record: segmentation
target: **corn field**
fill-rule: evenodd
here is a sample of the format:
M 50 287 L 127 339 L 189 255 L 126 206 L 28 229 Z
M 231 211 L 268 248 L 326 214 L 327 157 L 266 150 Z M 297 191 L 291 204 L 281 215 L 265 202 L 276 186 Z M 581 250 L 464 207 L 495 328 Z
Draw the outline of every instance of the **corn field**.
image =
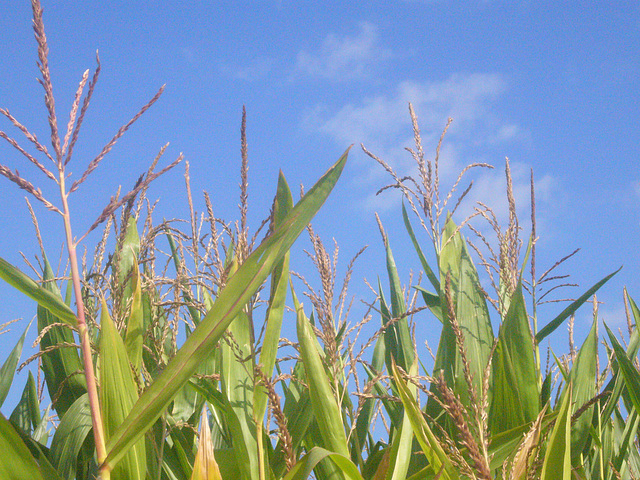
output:
M 189 164 L 184 165 L 189 208 L 185 222 L 161 221 L 146 193 L 150 184 L 182 162 L 182 155 L 160 168 L 165 146 L 129 192 L 117 192 L 92 222 L 79 219 L 86 231 L 73 233 L 68 197 L 87 195 L 81 188 L 132 124 L 138 121 L 162 94 L 162 88 L 96 155 L 77 179 L 67 172 L 100 71 L 99 58 L 92 76 L 87 69 L 78 86 L 66 130 L 59 130 L 40 1 L 33 0 L 33 22 L 52 145 L 46 146 L 4 107 L 0 112 L 21 141 L 0 130 L 0 136 L 56 186 L 60 198 L 46 198 L 39 186 L 2 163 L 0 174 L 56 215 L 64 226 L 68 269 L 56 276 L 44 248 L 37 218 L 30 206 L 41 250 L 39 278 L 34 279 L 0 257 L 0 277 L 32 300 L 37 316 L 37 352 L 19 367 L 30 371 L 17 407 L 0 415 L 0 478 L 55 480 L 319 479 L 384 480 L 407 479 L 571 479 L 608 480 L 640 478 L 638 439 L 640 396 L 638 307 L 625 290 L 629 339 L 600 328 L 596 291 L 618 272 L 610 273 L 549 317 L 538 316 L 538 307 L 561 280 L 553 273 L 567 256 L 540 275 L 536 272 L 535 185 L 531 180 L 532 231 L 525 237 L 517 219 L 508 160 L 505 167 L 509 223 L 501 226 L 492 211 L 481 203 L 470 217 L 456 225 L 452 216 L 469 189 L 458 194 L 460 181 L 471 170 L 491 167 L 483 163 L 467 166 L 449 191 L 441 191 L 438 164 L 446 127 L 431 161 L 424 152 L 417 115 L 409 104 L 415 144 L 409 151 L 418 172 L 416 178 L 400 177 L 386 161 L 363 147 L 365 154 L 387 172 L 390 183 L 378 193 L 394 190 L 404 198 L 400 214 L 414 251 L 404 253 L 421 273 L 418 285 L 402 285 L 387 232 L 378 218 L 386 258 L 380 259 L 382 275 L 362 320 L 350 321 L 349 285 L 360 250 L 348 265 L 342 285 L 336 282 L 337 252 L 329 253 L 310 223 L 338 182 L 347 160 L 349 149 L 295 202 L 284 173 L 273 183 L 273 207 L 255 233 L 248 227 L 248 164 L 245 110 L 240 135 L 240 218 L 228 221 L 214 216 L 215 199 L 205 193 L 203 213 L 198 216 L 189 183 Z M 561 326 L 572 325 L 574 313 L 592 305 L 593 323 L 584 343 L 559 356 L 542 346 Z M 321 281 L 318 286 L 292 271 L 290 248 L 305 230 L 311 241 L 310 257 Z M 4 349 L 0 377 L 0 408 L 6 399 L 21 357 L 28 326 L 15 346 Z M 423 328 L 442 330 L 431 370 L 417 354 Z M 77 249 L 93 230 L 103 231 L 91 261 L 80 260 Z M 376 323 L 375 332 L 367 341 L 358 338 L 366 322 Z M 283 338 L 283 321 L 295 325 L 296 338 Z M 487 240 L 477 222 L 490 226 L 496 240 Z

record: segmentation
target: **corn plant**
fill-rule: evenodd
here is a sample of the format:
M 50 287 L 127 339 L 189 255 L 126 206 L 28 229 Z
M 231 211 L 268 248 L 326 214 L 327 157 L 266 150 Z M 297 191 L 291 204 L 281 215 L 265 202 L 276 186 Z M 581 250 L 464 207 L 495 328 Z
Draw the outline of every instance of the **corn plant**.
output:
M 474 215 L 457 225 L 453 217 L 471 184 L 452 207 L 454 195 L 468 171 L 491 166 L 477 163 L 464 169 L 448 194 L 441 196 L 438 161 L 444 132 L 432 161 L 426 159 L 415 112 L 409 107 L 416 145 L 410 149 L 419 178 L 400 177 L 384 160 L 363 149 L 392 176 L 391 186 L 403 195 L 402 219 L 427 284 L 403 286 L 392 250 L 393 236 L 378 219 L 385 255 L 386 281 L 379 280 L 362 319 L 352 324 L 348 289 L 359 250 L 348 265 L 342 286 L 337 286 L 338 248 L 331 255 L 309 223 L 339 179 L 348 154 L 344 154 L 295 205 L 285 175 L 279 174 L 271 212 L 253 234 L 248 225 L 248 161 L 246 111 L 242 114 L 239 219 L 231 222 L 216 217 L 214 200 L 205 191 L 201 214 L 191 192 L 189 163 L 185 161 L 185 188 L 189 209 L 186 221 L 156 221 L 156 205 L 146 197 L 149 183 L 176 166 L 182 157 L 156 172 L 165 145 L 128 194 L 117 194 L 78 240 L 74 237 L 68 202 L 119 139 L 161 95 L 162 89 L 110 140 L 69 188 L 67 170 L 100 70 L 100 61 L 90 81 L 86 71 L 76 93 L 63 140 L 59 133 L 40 2 L 32 0 L 40 72 L 51 133 L 51 151 L 4 108 L 0 111 L 40 154 L 42 162 L 3 131 L 0 135 L 59 187 L 60 202 L 49 201 L 34 184 L 0 164 L 0 173 L 62 218 L 68 251 L 68 272 L 53 273 L 34 211 L 30 208 L 41 249 L 40 277 L 37 282 L 0 258 L 0 276 L 36 302 L 39 351 L 19 368 L 37 360 L 44 382 L 30 372 L 19 403 L 9 416 L 0 415 L 0 479 L 308 479 L 569 479 L 634 479 L 640 471 L 637 434 L 640 409 L 640 376 L 636 361 L 640 340 L 636 327 L 640 311 L 625 291 L 630 335 L 625 347 L 607 327 L 606 366 L 599 366 L 597 290 L 617 272 L 607 275 L 550 319 L 540 318 L 538 308 L 559 286 L 554 272 L 571 254 L 540 275 L 536 274 L 535 192 L 532 179 L 532 232 L 523 253 L 509 167 L 506 163 L 508 224 L 502 227 L 489 207 L 479 203 Z M 564 324 L 572 328 L 574 313 L 593 298 L 593 323 L 584 343 L 561 356 L 549 350 L 545 367 L 539 345 Z M 312 245 L 309 256 L 319 276 L 319 284 L 290 270 L 290 247 L 306 228 Z M 6 398 L 23 349 L 28 326 L 0 368 L 0 407 Z M 421 332 L 434 325 L 442 331 L 431 369 L 418 354 Z M 103 229 L 91 264 L 78 262 L 77 248 L 98 227 Z M 497 245 L 488 242 L 476 222 L 485 220 L 494 231 Z M 296 327 L 296 339 L 281 339 L 286 315 Z M 359 339 L 366 324 L 380 322 L 369 340 Z M 45 386 L 51 403 L 41 411 Z
M 438 158 L 442 136 L 433 162 L 425 160 L 417 119 L 410 105 L 416 147 L 409 150 L 417 164 L 420 179 L 400 178 L 386 162 L 364 149 L 367 154 L 383 166 L 395 181 L 389 187 L 398 189 L 434 245 L 437 269 L 432 269 L 414 231 L 407 208 L 403 205 L 403 220 L 431 288 L 418 287 L 425 305 L 443 326 L 432 372 L 418 375 L 419 360 L 402 365 L 412 349 L 403 342 L 404 354 L 399 350 L 397 340 L 403 336 L 397 331 L 386 346 L 395 348 L 386 366 L 415 436 L 412 458 L 407 457 L 399 477 L 388 466 L 386 478 L 475 478 L 484 479 L 567 478 L 638 478 L 637 408 L 634 397 L 637 392 L 638 370 L 631 365 L 638 352 L 637 331 L 630 326 L 640 318 L 634 301 L 627 295 L 630 339 L 626 352 L 612 333 L 606 329 L 616 360 L 600 371 L 598 359 L 598 319 L 596 291 L 618 271 L 607 275 L 538 330 L 537 306 L 546 294 L 538 295 L 540 286 L 553 277 L 549 273 L 569 257 L 563 259 L 537 279 L 535 273 L 535 196 L 532 176 L 532 235 L 523 261 L 519 255 L 521 244 L 508 160 L 506 166 L 509 223 L 503 232 L 492 210 L 480 203 L 473 216 L 484 217 L 494 230 L 499 244 L 495 250 L 475 227 L 464 221 L 487 248 L 489 255 L 463 237 L 460 228 L 450 218 L 471 187 L 466 189 L 451 211 L 445 211 L 464 174 L 470 169 L 490 167 L 478 163 L 465 168 L 446 197 L 439 197 Z M 582 346 L 576 350 L 571 340 L 569 355 L 555 359 L 554 369 L 542 370 L 539 352 L 539 344 L 567 320 L 572 328 L 574 312 L 592 297 L 594 304 L 593 324 Z M 482 285 L 468 248 L 473 247 L 497 295 L 493 299 Z M 388 250 L 387 261 L 394 308 L 401 305 L 393 260 Z M 499 331 L 494 334 L 489 307 L 493 306 L 499 318 Z M 530 260 L 532 279 L 528 283 L 523 274 Z M 428 396 L 425 406 L 421 406 L 416 388 Z M 553 399 L 554 371 L 561 379 Z M 393 308 L 392 318 L 401 319 L 405 311 Z M 398 321 L 394 326 L 408 336 L 409 330 Z M 533 315 L 528 314 L 526 296 L 531 296 Z M 386 313 L 384 298 L 380 294 L 380 310 Z M 396 434 L 402 436 L 403 423 Z M 622 398 L 625 408 L 618 406 Z
M 97 475 L 101 478 L 146 478 L 148 457 L 153 458 L 144 435 L 162 418 L 163 425 L 167 425 L 166 410 L 207 359 L 227 328 L 242 321 L 244 308 L 274 269 L 280 270 L 290 247 L 322 204 L 337 181 L 346 161 L 346 153 L 294 207 L 283 176 L 279 180 L 270 233 L 252 252 L 244 237 L 238 239 L 240 259 L 233 260 L 225 279 L 202 318 L 194 312 L 195 326 L 179 349 L 174 342 L 160 347 L 161 370 L 143 364 L 145 327 L 166 333 L 167 319 L 153 311 L 156 306 L 143 293 L 135 245 L 136 217 L 129 214 L 136 195 L 147 188 L 149 183 L 176 165 L 183 156 L 156 173 L 154 169 L 164 147 L 147 173 L 140 177 L 132 190 L 121 197 L 114 197 L 97 219 L 79 239 L 73 237 L 68 199 L 94 171 L 119 138 L 160 96 L 162 89 L 126 124 L 88 165 L 84 173 L 68 187 L 68 166 L 100 71 L 99 62 L 80 107 L 89 72 L 85 72 L 77 90 L 63 142 L 59 132 L 48 60 L 48 50 L 40 2 L 34 0 L 32 4 L 34 29 L 38 47 L 39 66 L 51 133 L 52 152 L 4 108 L 2 113 L 55 168 L 53 172 L 3 132 L 2 136 L 60 188 L 60 206 L 48 200 L 35 185 L 3 165 L 0 173 L 62 217 L 68 251 L 72 292 L 76 307 L 75 313 L 60 295 L 45 257 L 43 284 L 39 284 L 5 261 L 0 261 L 0 276 L 39 304 L 38 319 L 45 377 L 60 424 L 52 443 L 48 456 L 46 447 L 35 438 L 27 440 L 34 454 L 26 454 L 26 446 L 4 416 L 0 419 L 3 444 L 12 445 L 13 455 L 3 456 L 2 467 L 6 478 L 50 478 Z M 84 292 L 77 254 L 78 244 L 95 228 L 109 219 L 123 205 L 125 210 L 118 250 L 111 260 L 113 272 L 111 289 L 113 313 L 121 316 L 119 327 L 111 316 L 106 300 L 97 291 L 92 295 Z M 16 417 L 16 422 L 26 427 L 25 418 L 40 425 L 37 401 L 33 396 L 33 378 L 29 376 L 28 395 L 22 405 L 29 405 L 29 417 Z M 74 344 L 73 331 L 80 339 L 80 356 L 75 349 L 61 350 Z M 256 470 L 256 449 L 249 456 L 251 475 Z M 86 434 L 90 429 L 93 435 L 90 448 L 85 448 Z M 100 309 L 100 323 L 86 316 Z M 264 392 L 256 389 L 259 404 L 264 409 Z M 12 354 L 8 364 L 10 369 L 15 358 Z M 86 462 L 77 462 L 76 456 L 84 457 Z M 21 428 L 23 434 L 28 434 L 30 428 Z M 75 378 L 79 369 L 83 380 Z

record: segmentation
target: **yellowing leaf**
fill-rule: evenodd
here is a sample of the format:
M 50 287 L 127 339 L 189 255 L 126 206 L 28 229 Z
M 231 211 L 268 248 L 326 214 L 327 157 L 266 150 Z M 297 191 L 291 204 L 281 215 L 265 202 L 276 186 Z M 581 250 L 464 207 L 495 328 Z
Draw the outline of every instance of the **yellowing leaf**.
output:
M 221 480 L 221 476 L 218 465 L 215 459 L 214 448 L 212 441 L 211 434 L 205 407 L 202 411 L 198 449 L 195 460 L 192 474 L 190 480 Z

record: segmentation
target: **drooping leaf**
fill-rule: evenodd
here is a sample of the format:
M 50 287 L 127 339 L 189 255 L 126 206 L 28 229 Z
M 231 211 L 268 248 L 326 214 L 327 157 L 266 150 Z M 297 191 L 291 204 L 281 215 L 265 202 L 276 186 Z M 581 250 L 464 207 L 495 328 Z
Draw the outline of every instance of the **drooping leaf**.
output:
M 623 268 L 621 266 L 620 268 L 607 276 L 595 284 L 576 300 L 574 301 L 568 306 L 558 315 L 544 327 L 540 331 L 535 334 L 535 340 L 538 345 L 540 342 L 554 331 L 580 307 L 590 298 L 609 280 Z
M 423 252 L 418 242 L 417 242 L 415 234 L 409 218 L 407 212 L 406 208 L 403 201 L 402 206 L 402 211 L 404 223 L 407 231 L 411 239 L 425 273 L 432 284 L 436 291 L 436 295 L 440 295 L 440 281 L 429 265 Z
M 421 292 L 422 297 L 425 304 L 439 321 L 443 323 L 443 315 L 441 306 L 440 301 L 440 296 L 432 293 L 418 285 L 413 288 Z
M 13 424 L 21 429 L 27 435 L 31 435 L 32 431 L 40 424 L 41 420 L 36 386 L 34 378 L 29 370 L 27 381 L 20 400 L 14 409 L 9 419 Z
M 25 338 L 30 325 L 29 323 L 16 344 L 11 351 L 0 369 L 0 406 L 2 406 L 8 394 L 13 381 L 14 376 L 22 351 Z
M 0 414 L 0 453 L 0 477 L 4 480 L 46 480 L 37 463 L 33 456 L 11 424 L 4 416 Z
M 72 310 L 57 296 L 39 285 L 17 268 L 0 257 L 0 277 L 14 287 L 32 299 L 36 301 L 39 305 L 48 310 L 62 321 L 72 326 L 76 326 L 76 317 Z
M 346 163 L 348 150 L 340 159 L 306 194 L 272 233 L 245 261 L 236 273 L 229 280 L 218 296 L 213 306 L 161 374 L 140 398 L 128 416 L 111 438 L 107 446 L 108 456 L 106 461 L 111 465 L 118 461 L 125 453 L 153 424 L 173 398 L 196 370 L 203 359 L 210 355 L 210 351 L 240 310 L 255 293 L 278 263 L 284 256 L 299 235 L 322 205 L 335 185 Z

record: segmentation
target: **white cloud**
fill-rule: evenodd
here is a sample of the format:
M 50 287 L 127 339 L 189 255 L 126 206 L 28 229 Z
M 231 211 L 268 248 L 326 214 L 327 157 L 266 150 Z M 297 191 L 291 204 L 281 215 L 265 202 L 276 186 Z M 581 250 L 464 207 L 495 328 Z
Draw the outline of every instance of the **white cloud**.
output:
M 492 102 L 504 91 L 505 81 L 497 74 L 471 74 L 469 75 L 453 75 L 444 81 L 436 82 L 425 82 L 405 81 L 400 83 L 394 93 L 365 98 L 358 104 L 347 104 L 329 118 L 314 118 L 320 130 L 335 137 L 338 141 L 365 141 L 383 136 L 388 140 L 401 132 L 406 132 L 410 122 L 407 106 L 411 102 L 419 117 L 421 128 L 430 138 L 438 137 L 448 117 L 454 118 L 457 131 L 481 123 L 487 123 Z
M 341 144 L 362 143 L 371 151 L 380 155 L 395 168 L 407 167 L 413 163 L 404 148 L 413 144 L 413 139 L 408 104 L 412 103 L 418 117 L 424 147 L 428 154 L 436 144 L 449 117 L 455 120 L 447 135 L 446 150 L 441 153 L 443 167 L 457 162 L 456 156 L 463 143 L 486 142 L 488 138 L 499 138 L 499 130 L 505 126 L 498 122 L 491 111 L 495 101 L 505 89 L 505 83 L 501 76 L 494 74 L 458 74 L 438 82 L 402 81 L 391 94 L 382 94 L 366 98 L 357 103 L 349 103 L 333 113 L 325 106 L 319 106 L 306 117 L 307 128 L 325 133 Z
M 302 51 L 298 53 L 295 70 L 299 74 L 321 77 L 335 81 L 350 80 L 356 78 L 367 77 L 370 72 L 380 62 L 389 57 L 389 51 L 379 46 L 377 26 L 368 22 L 361 22 L 358 26 L 358 32 L 352 36 L 339 36 L 333 33 L 329 34 L 324 40 L 319 51 L 313 53 Z
M 439 168 L 441 198 L 445 197 L 461 171 L 469 163 L 481 162 L 494 164 L 495 170 L 477 169 L 466 174 L 447 206 L 452 209 L 458 197 L 473 179 L 475 185 L 456 216 L 461 219 L 472 213 L 479 199 L 493 209 L 501 225 L 506 225 L 508 221 L 504 156 L 495 156 L 495 149 L 501 151 L 504 144 L 529 142 L 529 133 L 515 123 L 503 120 L 497 112 L 498 101 L 508 87 L 504 78 L 497 74 L 472 73 L 468 74 L 455 74 L 444 80 L 435 82 L 403 81 L 392 93 L 373 96 L 354 103 L 350 103 L 332 112 L 327 106 L 320 106 L 307 117 L 306 127 L 325 133 L 340 144 L 363 143 L 368 149 L 391 165 L 400 176 L 410 175 L 418 179 L 417 167 L 405 147 L 414 148 L 413 133 L 408 108 L 410 101 L 417 115 L 426 159 L 433 159 L 438 141 L 448 118 L 454 118 L 440 151 Z M 530 166 L 516 159 L 510 162 L 515 200 L 522 225 L 528 232 L 530 221 Z M 370 193 L 391 182 L 384 170 L 362 154 L 354 151 L 354 159 L 363 165 L 360 181 Z M 368 195 L 363 206 L 366 210 L 382 212 L 399 208 L 400 196 L 387 193 L 380 196 Z M 556 193 L 557 183 L 548 175 L 535 179 L 537 204 L 542 207 Z M 537 224 L 538 234 L 547 229 L 543 215 L 538 215 Z

